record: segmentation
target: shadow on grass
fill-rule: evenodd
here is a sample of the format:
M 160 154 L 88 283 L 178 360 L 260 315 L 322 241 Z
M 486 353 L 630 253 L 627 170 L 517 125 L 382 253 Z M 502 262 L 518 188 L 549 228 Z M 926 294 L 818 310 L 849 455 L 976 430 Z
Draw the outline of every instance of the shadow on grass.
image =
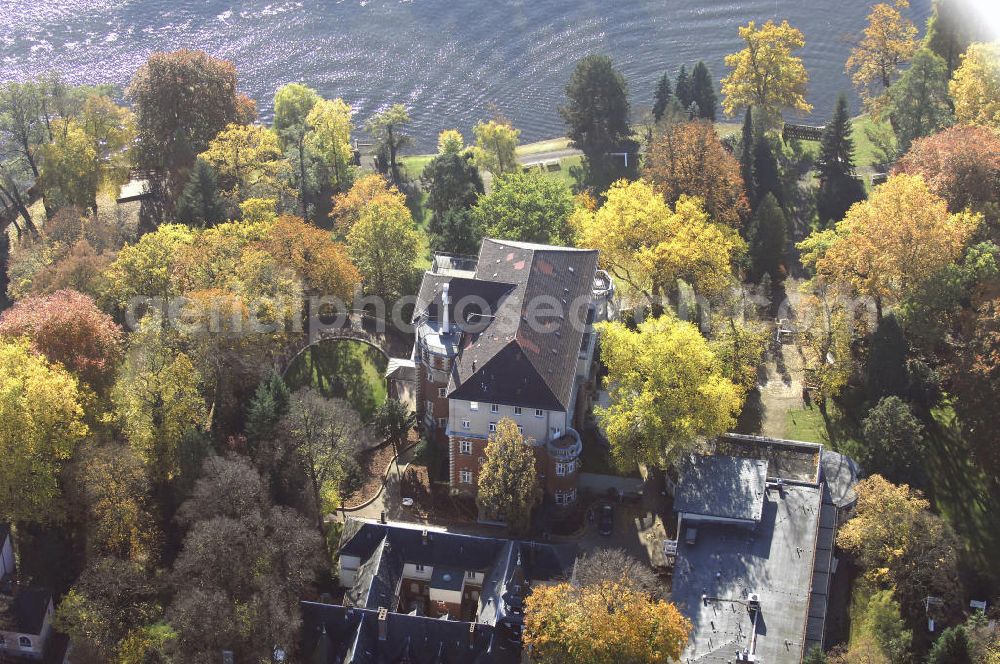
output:
M 972 591 L 973 598 L 982 599 L 995 596 L 1000 590 L 1000 497 L 981 468 L 976 465 L 968 445 L 961 435 L 953 410 L 947 406 L 932 410 L 932 421 L 928 423 L 928 456 L 924 459 L 925 471 L 930 483 L 929 496 L 935 507 L 953 527 L 964 544 L 961 569 L 965 586 Z
M 380 351 L 367 344 L 354 340 L 335 339 L 319 342 L 299 355 L 286 374 L 286 382 L 293 391 L 302 387 L 310 386 L 316 389 L 326 398 L 345 398 L 359 414 L 363 421 L 369 422 L 386 395 L 384 376 L 387 360 Z

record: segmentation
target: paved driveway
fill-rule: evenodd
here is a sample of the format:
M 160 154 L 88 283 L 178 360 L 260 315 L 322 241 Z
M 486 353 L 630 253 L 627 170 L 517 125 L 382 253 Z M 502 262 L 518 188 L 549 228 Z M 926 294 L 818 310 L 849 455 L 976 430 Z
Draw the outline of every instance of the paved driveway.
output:
M 651 480 L 645 484 L 642 502 L 636 505 L 615 503 L 614 528 L 611 536 L 604 536 L 599 533 L 596 517 L 592 523 L 588 518 L 586 529 L 579 542 L 580 550 L 585 553 L 602 548 L 623 548 L 627 553 L 655 569 L 664 566 L 663 545 L 666 535 L 664 515 L 672 519 L 666 499 L 662 494 L 662 483 L 655 480 Z M 607 501 L 600 501 L 597 505 L 607 504 Z

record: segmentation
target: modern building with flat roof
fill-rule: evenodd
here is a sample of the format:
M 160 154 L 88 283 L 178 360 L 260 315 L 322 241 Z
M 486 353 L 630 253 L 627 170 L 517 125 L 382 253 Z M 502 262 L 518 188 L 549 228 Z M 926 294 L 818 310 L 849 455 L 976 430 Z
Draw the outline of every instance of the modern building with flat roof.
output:
M 728 664 L 738 662 L 760 662 L 764 664 L 799 664 L 808 651 L 823 644 L 838 508 L 826 486 L 820 466 L 821 445 L 752 437 L 723 437 L 716 448 L 730 453 L 690 458 L 680 465 L 674 505 L 679 518 L 674 569 L 672 599 L 693 624 L 690 640 L 681 660 L 687 664 Z M 788 478 L 775 474 L 775 468 L 787 471 Z

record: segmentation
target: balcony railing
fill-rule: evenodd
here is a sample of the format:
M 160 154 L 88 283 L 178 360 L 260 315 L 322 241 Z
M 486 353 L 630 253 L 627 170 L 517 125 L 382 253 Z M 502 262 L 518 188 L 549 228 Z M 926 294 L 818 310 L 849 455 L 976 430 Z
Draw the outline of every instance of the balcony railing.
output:
M 577 431 L 571 428 L 567 428 L 567 430 L 560 436 L 547 442 L 546 447 L 548 454 L 557 461 L 571 461 L 576 459 L 581 455 L 583 444 Z

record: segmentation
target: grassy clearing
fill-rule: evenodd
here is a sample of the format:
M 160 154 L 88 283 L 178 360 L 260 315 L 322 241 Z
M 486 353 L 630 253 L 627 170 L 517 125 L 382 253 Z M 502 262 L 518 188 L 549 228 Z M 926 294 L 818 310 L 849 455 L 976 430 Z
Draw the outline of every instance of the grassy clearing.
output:
M 424 169 L 427 165 L 436 155 L 430 154 L 421 154 L 419 155 L 407 155 L 399 157 L 399 162 L 403 167 L 407 176 L 412 179 L 420 179 Z
M 569 149 L 569 138 L 561 137 L 524 144 L 518 146 L 516 152 L 518 156 L 524 156 L 553 151 Z
M 926 492 L 934 507 L 953 527 L 962 542 L 962 566 L 966 588 L 981 590 L 983 596 L 991 596 L 1000 590 L 1000 569 L 996 564 L 996 551 L 1000 550 L 1000 495 L 974 460 L 968 445 L 961 435 L 954 409 L 946 402 L 931 412 L 931 420 L 927 425 L 927 449 L 923 464 L 924 475 L 929 479 Z M 828 404 L 826 419 L 816 407 L 788 411 L 785 434 L 787 438 L 820 443 L 855 457 L 862 444 L 856 424 L 833 404 Z
M 852 136 L 855 147 L 855 164 L 860 171 L 869 173 L 874 172 L 873 164 L 877 158 L 878 150 L 876 146 L 868 137 L 867 130 L 876 128 L 879 123 L 875 123 L 868 115 L 862 115 L 852 119 Z M 881 126 L 889 126 L 884 121 Z
M 344 398 L 352 405 L 364 421 L 369 421 L 386 397 L 386 388 L 384 376 L 387 360 L 381 352 L 369 345 L 359 341 L 341 339 L 322 341 L 308 348 L 296 358 L 285 375 L 286 382 L 293 391 L 305 387 L 312 387 L 328 398 Z
M 820 443 L 827 447 L 849 454 L 853 453 L 859 444 L 857 440 L 858 434 L 855 426 L 834 402 L 827 402 L 827 413 L 825 418 L 817 404 L 800 409 L 788 411 L 786 417 L 785 438 L 795 440 Z
M 986 596 L 992 596 L 1000 590 L 1000 569 L 997 565 L 997 552 L 1000 548 L 1000 496 L 982 469 L 974 462 L 968 445 L 961 435 L 954 409 L 946 403 L 932 411 L 932 421 L 928 429 L 928 455 L 925 461 L 925 470 L 930 483 L 928 493 L 936 508 L 955 530 L 964 545 L 964 561 L 970 570 L 977 570 L 966 581 L 968 587 Z

